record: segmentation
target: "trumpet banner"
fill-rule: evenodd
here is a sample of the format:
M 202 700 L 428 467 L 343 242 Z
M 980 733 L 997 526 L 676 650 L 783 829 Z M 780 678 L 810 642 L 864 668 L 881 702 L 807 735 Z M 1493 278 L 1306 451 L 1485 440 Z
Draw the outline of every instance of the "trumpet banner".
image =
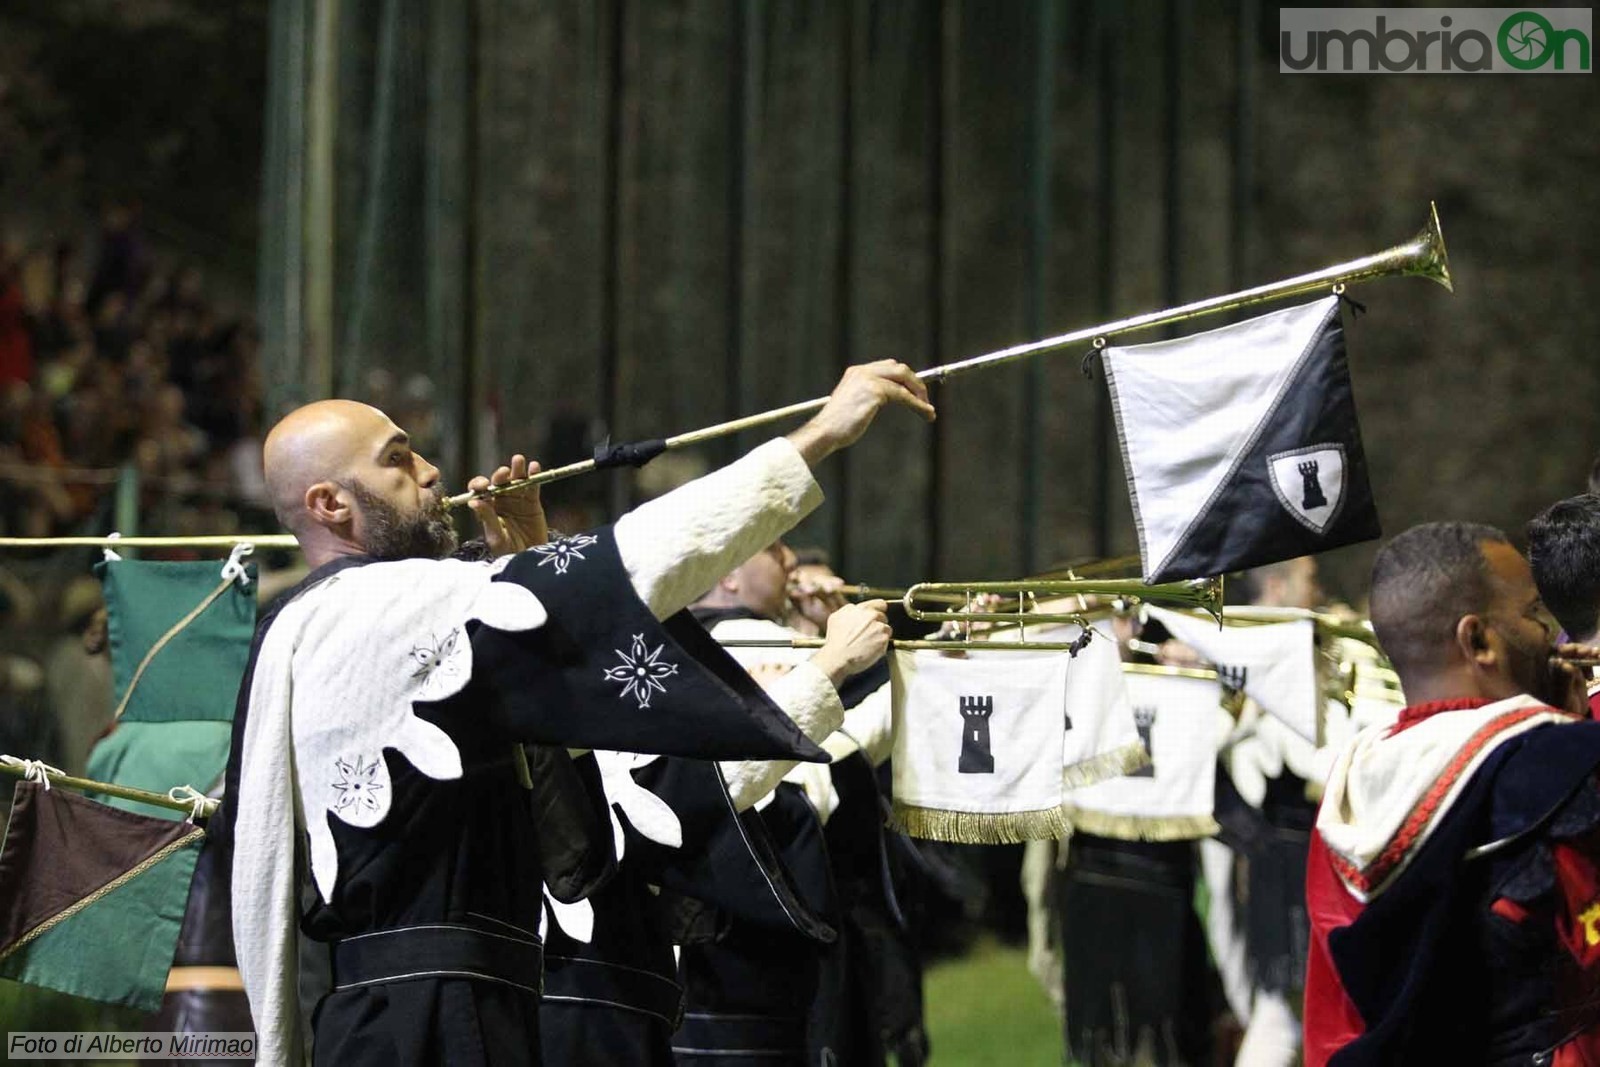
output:
M 1066 683 L 1073 661 L 1070 653 L 975 653 L 960 658 L 931 651 L 894 651 L 891 662 L 894 731 L 893 812 L 900 825 L 912 836 L 967 843 L 1008 843 L 1059 836 L 1068 829 L 1062 813 Z
M 1100 836 L 1131 840 L 1180 840 L 1209 836 L 1219 829 L 1213 816 L 1216 759 L 1223 713 L 1219 709 L 1220 688 L 1216 679 L 1164 668 L 1135 668 L 1125 673 L 1133 726 L 1150 757 L 1150 765 L 1122 776 L 1072 791 L 1066 798 L 1064 810 L 1073 828 Z
M 1318 742 L 1321 701 L 1316 674 L 1314 621 L 1307 619 L 1287 620 L 1281 623 L 1218 627 L 1214 622 L 1151 606 L 1147 609 L 1151 617 L 1162 623 L 1173 636 L 1228 673 L 1231 682 L 1267 712 L 1314 746 Z
M 1096 636 L 1077 655 L 1067 681 L 1063 785 L 1069 791 L 1148 767 L 1149 755 L 1137 732 L 1116 639 L 1107 621 L 1095 625 Z M 1044 629 L 1029 632 L 1041 640 L 1073 640 L 1080 628 L 1066 625 L 1057 634 Z
M 1104 350 L 1103 365 L 1118 432 L 1147 581 L 1158 582 L 1213 575 L 1307 555 L 1380 536 L 1349 375 L 1338 296 L 1328 298 L 1180 339 Z

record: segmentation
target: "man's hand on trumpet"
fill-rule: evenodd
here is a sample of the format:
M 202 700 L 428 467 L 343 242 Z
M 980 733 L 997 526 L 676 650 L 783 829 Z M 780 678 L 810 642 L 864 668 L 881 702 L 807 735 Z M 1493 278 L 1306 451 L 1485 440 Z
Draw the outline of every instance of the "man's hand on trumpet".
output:
M 795 615 L 790 624 L 795 629 L 815 636 L 826 634 L 829 616 L 849 604 L 842 590 L 846 583 L 825 564 L 809 564 L 796 567 L 791 578 L 789 597 Z
M 833 613 L 828 619 L 823 646 L 810 661 L 837 686 L 849 677 L 871 666 L 886 653 L 893 633 L 886 619 L 886 601 L 873 600 L 855 604 L 848 604 Z
M 478 520 L 490 555 L 496 557 L 520 551 L 549 541 L 549 532 L 538 485 L 530 485 L 491 497 L 475 497 L 467 504 Z M 500 466 L 488 477 L 480 475 L 470 480 L 467 489 L 476 492 L 525 478 L 539 471 L 540 465 L 517 453 L 508 466 Z
M 1573 643 L 1557 644 L 1550 659 L 1549 692 L 1538 695 L 1548 703 L 1578 717 L 1590 718 L 1587 688 L 1591 666 L 1600 662 L 1600 647 Z
M 892 403 L 909 407 L 931 423 L 935 417 L 935 410 L 929 401 L 926 386 L 909 366 L 894 360 L 881 360 L 848 368 L 824 405 L 810 421 L 788 435 L 788 439 L 811 467 L 834 452 L 851 445 L 861 437 L 882 408 Z

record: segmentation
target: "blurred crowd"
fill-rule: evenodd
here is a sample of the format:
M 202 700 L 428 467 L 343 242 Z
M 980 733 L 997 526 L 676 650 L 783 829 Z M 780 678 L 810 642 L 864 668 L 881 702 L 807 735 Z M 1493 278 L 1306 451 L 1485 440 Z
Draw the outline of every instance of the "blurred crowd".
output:
M 261 521 L 268 510 L 259 460 L 262 411 L 257 328 L 246 318 L 221 316 L 207 296 L 199 267 L 159 265 L 139 233 L 136 210 L 118 204 L 105 210 L 96 249 L 86 256 L 69 240 L 29 247 L 11 238 L 0 245 L 0 477 L 6 489 L 0 509 L 0 533 L 13 536 L 48 536 L 78 531 L 95 520 L 125 465 L 139 475 L 141 522 L 167 533 L 227 533 Z

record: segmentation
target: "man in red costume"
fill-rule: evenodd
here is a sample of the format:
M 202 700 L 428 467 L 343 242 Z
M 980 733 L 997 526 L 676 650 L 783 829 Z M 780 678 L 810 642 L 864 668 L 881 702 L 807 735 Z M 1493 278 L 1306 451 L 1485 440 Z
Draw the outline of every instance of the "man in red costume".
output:
M 1394 726 L 1366 730 L 1339 756 L 1330 775 L 1308 857 L 1307 894 L 1311 941 L 1305 999 L 1306 1064 L 1451 1063 L 1570 1065 L 1600 1062 L 1600 785 L 1600 723 L 1587 721 L 1579 673 L 1554 659 L 1553 632 L 1526 561 L 1497 529 L 1464 523 L 1434 523 L 1411 528 L 1382 549 L 1374 564 L 1371 595 L 1372 622 L 1411 702 Z

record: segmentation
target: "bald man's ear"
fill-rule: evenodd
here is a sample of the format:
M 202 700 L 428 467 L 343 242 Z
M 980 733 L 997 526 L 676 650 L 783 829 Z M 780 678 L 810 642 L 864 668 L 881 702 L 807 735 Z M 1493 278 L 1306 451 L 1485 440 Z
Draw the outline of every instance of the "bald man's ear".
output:
M 1479 615 L 1470 614 L 1460 618 L 1456 624 L 1455 637 L 1457 647 L 1465 659 L 1481 666 L 1489 666 L 1495 659 L 1497 654 L 1491 644 L 1489 628 L 1485 620 Z
M 737 569 L 724 575 L 718 582 L 718 588 L 728 593 L 734 594 L 738 593 L 740 586 Z
M 349 492 L 333 482 L 324 481 L 313 484 L 306 491 L 304 497 L 305 512 L 312 522 L 322 527 L 335 528 L 347 526 L 353 521 L 354 515 L 351 496 Z

